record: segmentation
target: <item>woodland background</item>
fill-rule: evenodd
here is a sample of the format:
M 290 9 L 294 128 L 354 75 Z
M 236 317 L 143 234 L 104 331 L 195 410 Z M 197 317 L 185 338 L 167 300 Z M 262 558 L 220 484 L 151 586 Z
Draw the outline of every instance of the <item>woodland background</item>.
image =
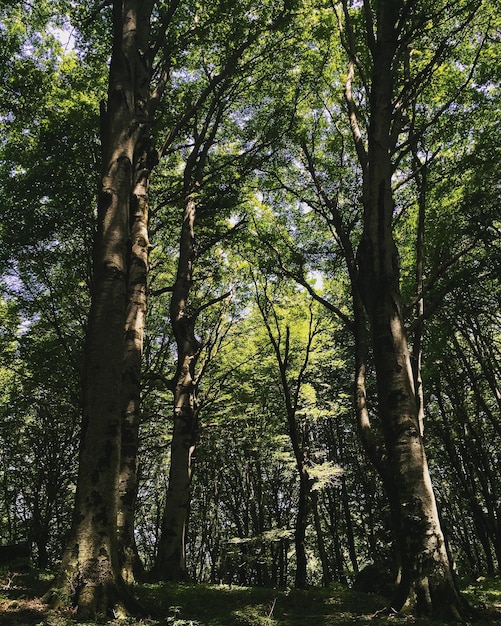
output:
M 137 483 L 133 500 L 135 579 L 152 570 L 162 579 L 269 587 L 350 584 L 370 564 L 384 588 L 395 563 L 395 530 L 387 494 L 358 429 L 353 390 L 357 361 L 353 291 L 349 268 L 364 231 L 363 168 L 360 151 L 371 127 L 371 81 L 370 14 L 381 20 L 380 2 L 226 2 L 153 2 L 149 96 L 156 112 L 148 123 L 150 157 L 147 297 L 140 383 Z M 391 72 L 395 105 L 391 117 L 392 236 L 399 255 L 399 288 L 430 472 L 448 550 L 459 578 L 499 577 L 501 562 L 501 314 L 500 123 L 501 15 L 494 1 L 413 0 L 393 3 L 405 18 Z M 3 545 L 30 541 L 38 568 L 56 568 L 69 540 L 77 481 L 83 399 L 84 359 L 90 302 L 103 140 L 111 130 L 105 114 L 114 23 L 111 2 L 37 2 L 0 2 L 0 345 L 0 535 Z M 169 490 L 175 481 L 173 400 L 183 358 L 189 361 L 191 421 L 184 441 L 189 517 L 179 570 L 162 570 L 161 536 Z M 370 346 L 365 360 L 368 407 L 376 438 L 385 432 L 377 413 L 376 364 Z M 296 533 L 304 521 L 305 577 L 298 576 Z M 182 307 L 183 329 L 176 325 L 173 306 Z M 182 287 L 178 276 L 188 258 Z

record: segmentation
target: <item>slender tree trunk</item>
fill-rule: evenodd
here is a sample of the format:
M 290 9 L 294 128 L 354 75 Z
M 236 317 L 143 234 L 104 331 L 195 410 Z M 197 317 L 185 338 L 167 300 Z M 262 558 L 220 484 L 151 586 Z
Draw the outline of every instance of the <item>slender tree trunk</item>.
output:
M 320 560 L 322 565 L 322 584 L 327 587 L 332 581 L 324 538 L 324 534 L 322 528 L 318 502 L 318 497 L 317 492 L 312 490 L 311 493 L 311 502 L 313 513 L 315 527 L 317 538 L 317 542 Z
M 147 108 L 149 78 L 140 50 L 144 50 L 143 42 L 148 40 L 149 20 L 152 2 L 127 1 L 113 3 L 113 21 L 114 33 L 107 105 L 102 114 L 103 172 L 98 204 L 98 221 L 94 252 L 93 281 L 87 334 L 83 386 L 83 415 L 77 488 L 71 536 L 63 555 L 60 574 L 56 583 L 62 595 L 71 599 L 77 606 L 80 617 L 90 619 L 116 609 L 127 597 L 120 572 L 118 555 L 117 524 L 121 443 L 122 385 L 122 369 L 124 353 L 124 330 L 126 317 L 130 203 L 134 177 L 136 148 L 145 130 L 143 113 Z
M 47 568 L 49 563 L 49 556 L 47 548 L 50 532 L 47 516 L 44 516 L 37 501 L 34 502 L 32 523 L 29 535 L 30 542 L 32 542 L 36 545 L 37 551 L 37 567 L 41 569 Z
M 191 494 L 191 482 L 193 467 L 193 456 L 198 436 L 198 416 L 196 395 L 197 385 L 196 367 L 201 347 L 195 336 L 195 325 L 199 310 L 191 311 L 188 303 L 193 281 L 193 272 L 196 259 L 195 228 L 198 207 L 197 200 L 203 180 L 204 169 L 209 149 L 213 144 L 225 107 L 218 107 L 219 100 L 215 97 L 201 129 L 194 128 L 195 144 L 186 162 L 184 174 L 184 187 L 185 201 L 180 239 L 178 267 L 170 304 L 170 319 L 177 346 L 177 367 L 171 386 L 174 396 L 174 425 L 171 446 L 171 461 L 168 490 L 157 557 L 152 573 L 154 577 L 166 580 L 182 580 L 187 578 L 185 544 Z M 210 94 L 210 88 L 204 98 Z
M 307 558 L 305 542 L 307 525 L 309 510 L 310 484 L 311 482 L 308 473 L 304 467 L 300 470 L 299 483 L 299 493 L 294 536 L 295 542 L 296 562 L 295 587 L 301 589 L 306 588 L 307 574 Z
M 341 544 L 339 534 L 339 530 L 338 500 L 333 489 L 326 492 L 326 502 L 327 512 L 326 523 L 329 536 L 332 542 L 331 553 L 331 570 L 333 573 L 333 580 L 340 582 L 342 582 L 344 566 L 342 557 L 340 559 L 341 551 Z
M 290 354 L 290 327 L 286 326 L 283 351 L 280 344 L 280 339 L 275 336 L 270 324 L 268 307 L 270 303 L 267 292 L 262 300 L 257 296 L 257 301 L 268 335 L 273 347 L 279 371 L 280 380 L 286 411 L 288 429 L 299 478 L 299 492 L 294 537 L 295 542 L 296 560 L 295 587 L 300 588 L 305 588 L 307 579 L 307 558 L 305 542 L 309 510 L 312 481 L 308 472 L 308 465 L 309 461 L 306 443 L 307 437 L 307 427 L 298 423 L 296 416 L 299 405 L 299 394 L 311 353 L 313 339 L 315 334 L 312 309 L 310 313 L 308 339 L 302 365 L 293 385 L 288 378 L 288 366 Z
M 118 534 L 121 572 L 125 581 L 132 582 L 142 578 L 144 573 L 137 549 L 134 533 L 134 518 L 138 481 L 138 454 L 140 418 L 141 369 L 147 300 L 148 256 L 149 247 L 148 232 L 148 203 L 149 181 L 151 169 L 157 162 L 152 157 L 153 151 L 149 149 L 149 144 L 145 144 L 136 168 L 136 179 L 132 196 L 130 218 L 131 245 L 128 278 L 128 298 L 125 327 L 125 346 L 122 383 L 123 389 L 121 465 L 120 465 L 119 488 Z
M 352 514 L 350 510 L 349 503 L 348 490 L 346 484 L 346 479 L 343 474 L 341 477 L 341 491 L 342 505 L 345 522 L 348 550 L 349 555 L 354 574 L 356 575 L 359 571 L 353 526 L 352 518 Z
M 423 293 L 424 279 L 424 249 L 425 219 L 427 184 L 427 163 L 422 164 L 419 160 L 416 147 L 414 150 L 414 166 L 417 172 L 418 194 L 418 220 L 416 238 L 416 288 L 417 298 L 415 315 L 416 313 L 417 324 L 414 333 L 412 351 L 413 362 L 414 382 L 421 436 L 424 434 L 424 393 L 422 375 L 422 365 L 423 357 L 422 344 L 423 322 L 425 305 Z
M 195 337 L 195 319 L 188 310 L 187 303 L 192 283 L 195 254 L 194 232 L 196 215 L 196 203 L 194 195 L 189 194 L 186 201 L 180 240 L 180 252 L 177 275 L 171 299 L 170 312 L 171 322 L 178 348 L 178 366 L 173 382 L 174 400 L 174 424 L 171 447 L 171 461 L 167 496 L 157 556 L 152 576 L 165 580 L 184 580 L 187 576 L 185 553 L 185 541 L 191 493 L 192 461 L 198 434 L 198 420 L 196 402 L 196 394 L 195 367 L 200 347 Z
M 189 383 L 185 388 L 181 381 L 177 388 L 174 421 L 174 427 L 172 437 L 169 482 L 167 497 L 162 523 L 161 534 L 155 566 L 153 573 L 154 577 L 168 581 L 179 581 L 187 579 L 185 544 L 191 494 L 191 482 L 193 457 L 198 433 L 198 423 L 194 402 L 194 394 L 189 388 Z M 189 369 L 186 364 L 185 371 Z

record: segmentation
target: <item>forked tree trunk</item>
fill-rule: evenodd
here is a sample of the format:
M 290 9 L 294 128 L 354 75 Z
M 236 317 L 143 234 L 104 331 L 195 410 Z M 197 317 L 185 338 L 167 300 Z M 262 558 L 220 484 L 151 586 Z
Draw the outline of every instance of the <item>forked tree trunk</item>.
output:
M 107 615 L 128 600 L 119 567 L 117 533 L 120 457 L 121 452 L 122 372 L 124 353 L 124 329 L 126 318 L 130 204 L 137 146 L 147 129 L 144 117 L 147 107 L 149 75 L 140 51 L 145 49 L 144 42 L 148 40 L 149 19 L 152 3 L 133 0 L 113 3 L 113 47 L 109 78 L 108 98 L 102 121 L 103 170 L 98 205 L 98 219 L 94 253 L 93 281 L 87 334 L 83 386 L 83 416 L 77 488 L 71 536 L 63 555 L 59 576 L 56 582 L 59 593 L 77 605 L 79 617 L 93 619 L 97 615 Z
M 391 605 L 393 609 L 399 610 L 408 602 L 414 603 L 418 613 L 446 619 L 465 618 L 466 605 L 461 598 L 454 583 L 439 519 L 422 439 L 419 412 L 401 304 L 398 252 L 393 238 L 392 223 L 394 204 L 392 189 L 391 136 L 393 116 L 393 68 L 398 41 L 397 26 L 401 3 L 385 0 L 380 3 L 377 15 L 377 36 L 371 43 L 373 66 L 370 96 L 370 116 L 367 159 L 364 163 L 363 191 L 364 213 L 364 229 L 358 252 L 360 290 L 370 325 L 378 394 L 378 414 L 382 427 L 387 458 L 383 479 L 390 488 L 397 525 L 396 530 L 401 560 L 401 578 Z

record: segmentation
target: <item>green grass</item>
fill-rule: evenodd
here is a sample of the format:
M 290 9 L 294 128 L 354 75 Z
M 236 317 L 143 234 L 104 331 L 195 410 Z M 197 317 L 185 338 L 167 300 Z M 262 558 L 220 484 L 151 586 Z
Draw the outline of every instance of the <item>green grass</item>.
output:
M 501 578 L 489 579 L 482 577 L 470 584 L 464 589 L 464 593 L 472 605 L 476 606 L 483 607 L 494 613 L 498 613 L 498 619 L 501 619 Z
M 400 624 L 412 624 L 416 626 L 430 626 L 430 621 L 409 616 L 373 620 L 372 615 L 386 604 L 383 599 L 375 595 L 354 592 L 339 585 L 328 589 L 316 588 L 305 591 L 296 590 L 280 591 L 271 589 L 198 585 L 168 585 L 151 587 L 143 590 L 149 602 L 162 608 L 166 623 L 179 626 L 330 626 L 359 625 L 386 626 Z M 480 590 L 477 584 L 467 592 L 471 602 L 486 609 L 485 618 L 477 622 L 478 626 L 485 624 L 501 624 L 501 607 L 498 603 L 501 592 L 501 580 L 495 580 L 485 584 Z
M 177 626 L 190 624 L 204 626 L 303 626 L 310 624 L 317 626 L 325 626 L 335 624 L 353 623 L 353 616 L 368 620 L 371 614 L 381 607 L 382 600 L 371 596 L 347 591 L 342 588 L 282 591 L 270 589 L 203 585 L 168 585 L 161 587 L 152 587 L 147 591 L 151 594 L 150 601 L 158 603 L 166 616 Z
M 136 588 L 137 595 L 145 611 L 143 617 L 108 621 L 107 625 L 120 626 L 352 626 L 356 625 L 399 626 L 430 626 L 430 621 L 414 619 L 410 616 L 372 620 L 372 615 L 384 605 L 384 600 L 372 594 L 357 593 L 336 584 L 328 589 L 314 588 L 305 591 L 226 586 L 196 585 L 185 584 L 181 585 L 168 584 L 164 585 L 143 585 Z M 74 626 L 76 623 L 72 611 L 50 610 L 37 599 L 48 586 L 48 575 L 32 571 L 13 574 L 0 570 L 0 626 Z M 481 579 L 465 588 L 465 593 L 472 604 L 483 609 L 483 617 L 476 625 L 501 624 L 501 579 Z M 440 626 L 439 622 L 432 622 L 433 626 Z M 88 622 L 85 626 L 95 626 Z

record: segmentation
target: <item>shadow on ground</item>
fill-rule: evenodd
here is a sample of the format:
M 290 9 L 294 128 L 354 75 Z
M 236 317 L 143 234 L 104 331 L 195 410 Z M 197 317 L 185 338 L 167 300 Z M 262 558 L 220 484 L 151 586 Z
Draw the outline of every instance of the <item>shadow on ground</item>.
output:
M 437 622 L 415 619 L 411 616 L 397 616 L 386 619 L 371 620 L 372 615 L 384 605 L 385 601 L 379 596 L 350 590 L 340 585 L 333 586 L 328 589 L 316 588 L 305 590 L 279 590 L 260 588 L 181 584 L 138 586 L 135 591 L 144 612 L 140 617 L 131 617 L 121 621 L 111 619 L 105 623 L 115 626 L 352 626 L 408 626 L 442 626 Z M 50 584 L 50 575 L 29 569 L 19 572 L 0 570 L 0 626 L 75 626 L 75 616 L 72 610 L 51 610 L 39 600 Z M 472 604 L 484 608 L 481 619 L 475 626 L 501 625 L 501 579 L 492 580 L 469 586 L 467 594 Z M 86 626 L 94 626 L 87 621 Z

